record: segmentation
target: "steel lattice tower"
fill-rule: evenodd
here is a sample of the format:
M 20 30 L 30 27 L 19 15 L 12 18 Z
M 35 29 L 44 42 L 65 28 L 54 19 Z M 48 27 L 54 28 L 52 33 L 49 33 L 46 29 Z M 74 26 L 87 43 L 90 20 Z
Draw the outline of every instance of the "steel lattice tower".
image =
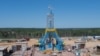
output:
M 54 15 L 52 11 L 51 7 L 49 7 L 49 12 L 47 16 L 47 28 L 52 29 L 50 28 L 54 28 Z
M 43 36 L 42 37 L 39 41 L 40 45 L 40 47 L 39 47 L 41 51 L 48 50 L 46 49 L 50 49 L 54 50 L 55 47 L 58 51 L 62 51 L 63 49 L 63 43 L 62 38 L 61 40 L 57 33 L 56 29 L 54 27 L 54 15 L 51 8 L 49 6 L 49 12 L 47 16 L 47 27 L 45 31 L 45 35 Z M 55 45 L 54 47 L 53 39 L 57 40 L 56 41 Z

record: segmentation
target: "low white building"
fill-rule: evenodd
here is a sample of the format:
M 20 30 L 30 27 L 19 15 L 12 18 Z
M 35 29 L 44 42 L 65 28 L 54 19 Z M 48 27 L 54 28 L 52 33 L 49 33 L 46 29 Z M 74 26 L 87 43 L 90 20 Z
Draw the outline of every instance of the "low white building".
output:
M 0 46 L 0 56 L 6 55 L 6 53 L 4 53 L 4 50 L 8 51 L 6 49 L 8 48 L 5 46 Z
M 28 43 L 26 42 L 17 42 L 13 45 L 12 49 L 15 51 L 19 51 L 17 50 L 21 51 L 25 51 L 27 49 L 28 45 Z

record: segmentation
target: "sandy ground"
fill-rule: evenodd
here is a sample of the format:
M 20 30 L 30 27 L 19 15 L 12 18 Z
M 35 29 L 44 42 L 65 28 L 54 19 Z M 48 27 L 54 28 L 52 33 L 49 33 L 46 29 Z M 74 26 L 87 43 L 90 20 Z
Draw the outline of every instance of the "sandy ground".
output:
M 86 48 L 94 47 L 99 44 L 100 44 L 100 41 L 89 41 L 87 42 L 86 43 Z M 77 39 L 67 40 L 67 38 L 63 38 L 64 41 L 66 45 L 75 45 L 75 41 L 77 41 Z M 31 40 L 27 42 L 29 47 L 30 47 L 35 44 L 38 43 L 38 39 L 29 39 Z M 2 42 L 1 41 L 0 46 L 6 46 L 10 47 L 16 43 L 14 42 L 12 43 Z
M 90 48 L 94 47 L 99 44 L 100 44 L 100 41 L 97 41 L 93 40 L 91 41 L 87 41 L 86 44 L 85 48 Z M 63 38 L 63 42 L 64 41 L 66 45 L 75 45 L 75 41 L 77 41 L 77 39 L 73 39 L 69 40 L 67 38 Z M 9 50 L 11 48 L 13 44 L 14 46 L 16 43 L 17 42 L 9 43 L 5 42 L 1 42 L 0 45 L 1 46 L 7 46 Z M 35 44 L 38 43 L 38 39 L 29 39 L 31 40 L 27 42 L 29 47 L 30 47 Z M 73 54 L 66 52 L 64 52 L 66 53 L 62 55 L 65 56 L 63 55 L 67 56 L 65 55 L 75 56 Z M 41 54 L 39 54 L 35 53 L 36 56 L 39 55 L 37 56 L 41 56 Z M 44 55 L 43 54 L 43 56 L 44 56 Z M 84 54 L 84 56 L 85 56 L 85 55 Z
M 16 45 L 16 42 L 10 42 L 12 43 L 4 42 L 0 42 L 0 46 L 8 46 L 6 47 L 11 48 L 12 45 Z M 30 41 L 27 41 L 28 45 L 28 47 L 30 47 L 39 41 L 36 39 L 30 39 Z

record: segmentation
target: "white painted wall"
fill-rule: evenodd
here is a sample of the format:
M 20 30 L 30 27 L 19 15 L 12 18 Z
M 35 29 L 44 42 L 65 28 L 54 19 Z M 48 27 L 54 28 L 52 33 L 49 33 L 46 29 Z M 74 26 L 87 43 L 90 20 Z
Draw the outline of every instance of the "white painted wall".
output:
M 0 56 L 3 56 L 3 52 L 1 50 L 0 52 Z

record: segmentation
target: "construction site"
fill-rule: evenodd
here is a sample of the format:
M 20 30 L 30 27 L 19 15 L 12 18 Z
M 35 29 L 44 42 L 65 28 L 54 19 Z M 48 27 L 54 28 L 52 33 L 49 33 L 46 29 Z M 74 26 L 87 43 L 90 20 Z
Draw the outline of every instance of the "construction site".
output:
M 49 12 L 47 16 L 47 26 L 46 26 L 44 35 L 39 38 L 40 39 L 33 39 L 35 38 L 29 39 L 10 39 L 8 43 L 8 41 L 2 42 L 1 40 L 0 45 L 0 56 L 100 56 L 100 40 L 98 39 L 93 38 L 93 36 L 88 36 L 82 37 L 84 36 L 76 37 L 63 37 L 61 38 L 57 32 L 56 28 L 54 26 L 54 15 L 51 8 L 49 6 L 48 10 L 49 8 Z

